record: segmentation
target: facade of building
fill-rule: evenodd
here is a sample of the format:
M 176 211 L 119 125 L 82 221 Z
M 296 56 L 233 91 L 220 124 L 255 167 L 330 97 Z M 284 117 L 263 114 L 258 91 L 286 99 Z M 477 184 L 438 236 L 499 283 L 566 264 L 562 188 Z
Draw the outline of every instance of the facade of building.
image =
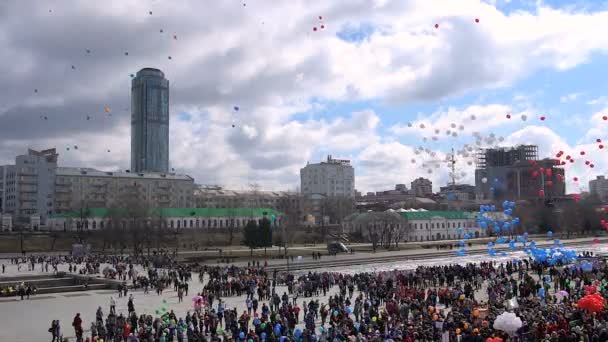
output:
M 151 228 L 156 226 L 160 223 L 163 227 L 173 230 L 188 229 L 214 229 L 243 228 L 251 220 L 260 221 L 264 216 L 270 220 L 273 228 L 279 228 L 281 224 L 281 212 L 268 208 L 160 208 L 151 210 L 149 217 L 145 218 L 146 226 Z M 87 210 L 85 217 L 76 211 L 60 214 L 51 215 L 47 226 L 48 230 L 61 231 L 74 231 L 81 227 L 85 230 L 97 230 L 107 228 L 114 224 L 123 229 L 129 229 L 132 219 L 126 216 L 112 218 L 111 210 L 104 208 L 91 208 Z
M 449 240 L 458 240 L 463 239 L 465 234 L 469 234 L 473 237 L 483 237 L 486 233 L 484 229 L 478 227 L 476 221 L 476 213 L 457 211 L 418 211 L 416 212 L 402 212 L 400 213 L 405 220 L 407 225 L 406 236 L 407 241 L 426 241 Z
M 301 192 L 306 202 L 310 212 L 314 216 L 317 223 L 320 224 L 330 220 L 331 215 L 334 221 L 341 221 L 342 218 L 354 210 L 355 192 L 355 178 L 354 169 L 348 160 L 342 160 L 334 159 L 329 155 L 326 161 L 315 164 L 308 163 L 305 167 L 300 170 L 301 184 Z M 344 215 L 336 213 L 330 215 L 326 212 L 329 206 L 337 206 L 345 208 Z
M 165 77 L 163 72 L 157 69 L 145 68 L 139 71 L 132 81 L 131 94 L 132 105 L 131 128 L 131 171 L 135 173 L 150 172 L 167 173 L 169 169 L 169 82 Z
M 432 182 L 428 179 L 420 177 L 411 182 L 411 191 L 414 196 L 419 197 L 424 197 L 428 196 L 432 194 Z
M 300 170 L 301 182 L 301 193 L 307 195 L 320 195 L 328 197 L 339 197 L 354 198 L 355 194 L 355 178 L 354 169 L 351 165 L 349 160 L 341 160 L 333 159 L 330 154 L 325 162 L 321 162 L 316 164 L 309 164 Z
M 388 213 L 380 213 L 381 215 L 376 215 L 380 221 L 384 219 L 390 215 L 398 215 L 400 219 L 390 221 L 391 229 L 401 229 L 402 231 L 399 235 L 401 241 L 412 242 L 450 240 L 457 240 L 464 239 L 465 233 L 473 238 L 486 236 L 486 231 L 478 226 L 476 222 L 476 213 L 472 212 L 458 211 L 438 211 L 416 210 L 401 210 Z M 370 220 L 361 219 L 361 216 L 379 214 L 366 212 L 354 214 L 348 217 L 342 225 L 342 227 L 345 233 L 356 234 L 362 236 L 365 240 L 367 228 L 362 225 L 367 224 L 375 224 L 372 216 Z M 381 228 L 387 221 L 376 222 Z
M 58 156 L 55 149 L 37 151 L 29 149 L 27 155 L 20 155 L 16 157 L 14 165 L 4 165 L 0 180 L 2 184 L 2 212 L 12 216 L 12 225 L 19 225 L 31 229 L 37 229 L 39 225 L 31 222 L 31 217 L 39 217 L 44 221 L 53 211 L 53 204 L 54 182 Z
M 558 160 L 546 158 L 538 161 L 537 146 L 533 145 L 523 145 L 513 148 L 486 149 L 479 152 L 477 156 L 475 176 L 476 196 L 482 200 L 492 199 L 503 200 L 523 200 L 559 198 L 565 196 L 565 172 Z
M 604 203 L 608 203 L 608 179 L 605 178 L 605 176 L 597 176 L 595 180 L 589 181 L 589 187 L 590 193 L 596 196 Z
M 59 167 L 56 173 L 54 203 L 54 213 L 67 213 L 76 209 L 93 208 L 120 207 L 125 205 L 124 201 L 135 200 L 149 207 L 156 208 L 191 207 L 194 203 L 193 195 L 194 187 L 194 180 L 190 176 L 171 173 L 136 173 L 123 171 L 119 172 L 106 172 L 88 168 L 81 168 Z

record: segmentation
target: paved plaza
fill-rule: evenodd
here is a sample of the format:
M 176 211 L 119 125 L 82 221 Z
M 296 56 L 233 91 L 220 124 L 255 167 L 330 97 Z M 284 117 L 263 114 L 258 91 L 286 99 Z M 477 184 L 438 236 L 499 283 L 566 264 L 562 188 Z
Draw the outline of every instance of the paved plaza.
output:
M 110 296 L 116 299 L 116 312 L 126 314 L 128 297 L 119 298 L 115 290 L 98 290 L 93 291 L 38 295 L 22 301 L 16 297 L 0 298 L 0 341 L 28 342 L 50 340 L 50 335 L 47 331 L 53 319 L 59 319 L 64 337 L 74 337 L 74 332 L 71 323 L 76 313 L 81 313 L 85 335 L 94 319 L 97 308 L 101 306 L 105 316 L 109 311 Z M 142 290 L 130 291 L 134 296 L 135 309 L 138 314 L 148 314 L 155 315 L 156 311 L 164 307 L 168 310 L 173 310 L 178 317 L 184 317 L 188 311 L 193 311 L 191 298 L 204 287 L 197 274 L 193 272 L 193 279 L 189 284 L 189 292 L 182 303 L 178 303 L 177 293 L 171 288 L 165 289 L 160 297 L 152 289 L 149 294 L 144 294 Z M 397 269 L 414 269 L 420 265 L 442 265 L 493 260 L 497 262 L 504 262 L 511 259 L 518 259 L 524 256 L 523 252 L 512 252 L 503 257 L 491 258 L 487 255 L 476 255 L 461 257 L 447 257 L 416 261 L 399 261 L 388 263 L 353 266 L 346 269 L 323 269 L 325 270 L 348 273 L 376 271 L 387 271 Z M 22 263 L 20 271 L 7 260 L 1 260 L 7 267 L 3 276 L 10 276 L 36 274 L 44 274 L 40 269 L 39 263 L 35 271 L 28 271 L 26 265 Z M 229 308 L 236 307 L 240 313 L 246 309 L 245 296 L 223 298 Z M 608 244 L 601 243 L 578 249 L 602 254 L 608 252 Z M 337 287 L 333 287 L 327 295 L 313 298 L 326 303 L 329 296 L 335 294 Z M 286 287 L 278 286 L 276 291 L 280 294 L 287 291 Z M 59 265 L 59 271 L 68 271 L 68 264 Z M 298 301 L 299 306 L 310 299 L 300 297 Z M 483 297 L 486 291 L 484 286 L 477 296 Z M 345 254 L 339 258 L 348 258 Z M 323 257 L 328 261 L 332 257 Z M 139 266 L 138 271 L 144 271 Z

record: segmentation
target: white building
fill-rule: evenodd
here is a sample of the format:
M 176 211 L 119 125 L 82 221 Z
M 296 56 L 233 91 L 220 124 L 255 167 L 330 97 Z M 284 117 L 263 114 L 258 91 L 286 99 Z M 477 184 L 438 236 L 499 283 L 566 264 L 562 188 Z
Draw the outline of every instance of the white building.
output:
M 106 172 L 89 168 L 81 168 L 59 167 L 56 173 L 54 200 L 55 213 L 66 213 L 78 208 L 93 208 L 120 207 L 124 198 L 134 198 L 152 208 L 159 207 L 167 208 L 176 207 L 193 207 L 193 200 L 194 180 L 190 176 L 171 173 L 133 173 L 125 171 L 115 172 Z
M 477 226 L 475 213 L 459 211 L 429 211 L 421 209 L 422 210 L 400 210 L 392 212 L 400 215 L 403 221 L 397 225 L 402 228 L 401 240 L 411 242 L 449 240 L 459 240 L 464 238 L 466 233 L 472 238 L 487 236 L 485 230 Z M 359 225 L 356 215 L 365 215 L 368 213 L 352 214 L 343 224 L 344 233 L 359 233 L 365 237 L 365 227 Z
M 608 202 L 608 179 L 605 178 L 605 176 L 597 176 L 595 180 L 593 180 L 589 181 L 589 185 L 590 193 L 597 196 L 600 200 L 604 203 Z
M 37 151 L 29 149 L 27 155 L 20 155 L 16 157 L 14 165 L 6 165 L 2 167 L 0 175 L 2 201 L 2 213 L 12 215 L 12 224 L 21 226 L 25 228 L 40 227 L 40 222 L 30 222 L 30 217 L 39 217 L 44 222 L 49 214 L 53 212 L 53 200 L 55 173 L 58 156 L 55 149 Z
M 162 222 L 163 227 L 175 230 L 184 229 L 214 229 L 243 228 L 251 220 L 260 221 L 264 216 L 270 220 L 274 228 L 279 228 L 282 218 L 282 212 L 266 208 L 161 208 L 151 210 L 149 217 L 145 218 L 146 225 L 150 227 L 158 226 L 158 222 Z M 62 214 L 51 215 L 48 220 L 47 229 L 58 231 L 73 231 L 81 227 L 85 230 L 97 230 L 109 227 L 112 221 L 110 211 L 105 208 L 91 208 L 82 213 L 76 211 Z M 119 228 L 128 229 L 133 219 L 126 216 L 122 216 L 118 215 L 118 222 Z
M 307 195 L 321 195 L 327 197 L 340 197 L 355 198 L 355 180 L 354 169 L 350 164 L 350 160 L 342 160 L 332 159 L 331 154 L 325 162 L 321 162 L 316 164 L 309 164 L 300 170 L 301 182 L 301 193 Z
M 477 226 L 476 219 L 476 214 L 467 212 L 457 211 L 418 211 L 416 212 L 400 212 L 406 221 L 407 226 L 407 231 L 406 235 L 408 241 L 426 241 L 449 240 L 458 240 L 463 239 L 465 234 L 469 234 L 471 238 L 486 236 L 485 230 Z

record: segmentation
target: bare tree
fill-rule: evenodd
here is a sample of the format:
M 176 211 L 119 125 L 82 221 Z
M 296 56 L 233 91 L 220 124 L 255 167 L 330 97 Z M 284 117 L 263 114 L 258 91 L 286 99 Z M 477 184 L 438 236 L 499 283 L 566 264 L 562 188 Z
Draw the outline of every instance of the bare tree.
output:
M 372 247 L 375 252 L 379 243 L 381 247 L 389 248 L 394 242 L 397 247 L 399 241 L 402 237 L 405 222 L 399 214 L 391 212 L 366 212 L 368 213 L 363 213 L 354 218 L 353 223 L 356 226 L 361 226 L 362 228 L 363 237 L 368 239 L 372 243 Z

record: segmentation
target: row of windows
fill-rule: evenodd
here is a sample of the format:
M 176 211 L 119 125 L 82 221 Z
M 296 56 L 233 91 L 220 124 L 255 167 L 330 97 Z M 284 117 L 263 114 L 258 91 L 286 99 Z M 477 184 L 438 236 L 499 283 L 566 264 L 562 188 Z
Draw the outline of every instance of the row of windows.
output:
M 448 228 L 459 228 L 472 227 L 472 223 L 468 221 L 465 225 L 463 222 L 447 222 L 447 229 Z M 414 223 L 410 223 L 409 226 L 410 229 L 429 229 L 429 223 L 419 223 L 421 224 Z M 430 226 L 431 229 L 440 228 L 446 228 L 446 222 L 442 222 L 440 227 L 440 223 L 431 223 Z
M 170 228 L 212 228 L 235 227 L 239 228 L 245 226 L 249 220 L 247 219 L 213 219 L 203 220 L 195 219 L 187 220 L 170 220 L 168 224 Z M 83 228 L 87 230 L 90 226 L 93 229 L 97 229 L 97 221 L 93 220 L 85 220 L 83 223 Z M 100 221 L 99 228 L 103 229 L 105 225 L 105 221 Z M 127 227 L 127 222 L 123 221 L 121 226 L 126 229 Z M 76 222 L 76 227 L 80 229 L 80 222 Z M 64 228 L 67 228 L 67 222 L 64 222 Z M 261 225 L 261 218 L 257 223 Z M 167 227 L 167 222 L 164 222 L 164 226 Z
M 412 241 L 432 241 L 446 239 L 446 235 L 448 240 L 452 239 L 461 239 L 462 237 L 460 234 L 456 235 L 446 234 L 439 234 L 435 235 L 431 235 L 423 236 L 417 237 L 419 236 L 413 236 Z M 475 232 L 475 237 L 483 236 L 483 233 Z

